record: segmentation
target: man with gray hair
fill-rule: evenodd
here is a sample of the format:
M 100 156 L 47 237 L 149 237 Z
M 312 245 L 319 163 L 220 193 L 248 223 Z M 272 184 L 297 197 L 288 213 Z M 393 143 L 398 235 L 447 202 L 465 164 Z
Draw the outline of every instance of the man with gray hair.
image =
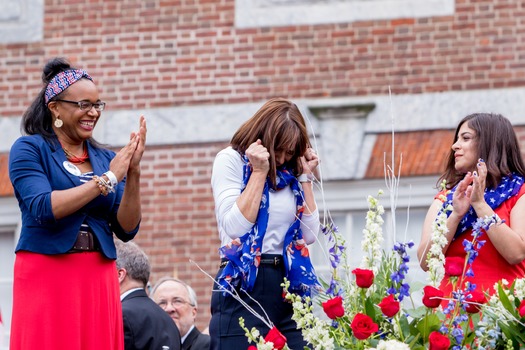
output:
M 126 350 L 154 349 L 163 350 L 181 350 L 181 345 L 180 333 L 169 316 L 149 298 L 145 290 L 150 274 L 150 266 L 146 254 L 133 242 L 125 243 L 121 241 L 115 241 L 117 252 L 117 258 L 116 263 L 120 288 L 124 326 L 124 341 Z
M 210 336 L 202 333 L 195 327 L 195 320 L 197 313 L 197 301 L 195 291 L 188 285 L 182 281 L 171 277 L 166 277 L 161 279 L 156 283 L 151 292 L 151 297 L 173 320 L 179 329 L 182 340 L 182 350 L 209 350 Z

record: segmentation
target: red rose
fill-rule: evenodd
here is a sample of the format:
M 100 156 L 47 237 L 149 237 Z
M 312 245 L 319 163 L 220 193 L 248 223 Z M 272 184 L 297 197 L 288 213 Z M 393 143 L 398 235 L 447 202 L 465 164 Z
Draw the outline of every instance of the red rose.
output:
M 367 315 L 358 312 L 355 316 L 351 324 L 351 328 L 354 336 L 360 340 L 364 340 L 371 336 L 372 334 L 377 332 L 379 329 L 378 325 Z
M 429 336 L 429 343 L 430 345 L 429 350 L 448 350 L 450 345 L 450 341 L 448 337 L 436 331 L 433 331 Z
M 519 304 L 518 310 L 520 317 L 524 317 L 525 315 L 525 300 L 523 300 L 522 302 L 521 300 L 520 306 Z
M 374 274 L 372 270 L 356 268 L 352 272 L 356 277 L 356 283 L 358 287 L 363 288 L 368 288 L 372 285 L 374 278 Z
M 257 347 L 253 345 L 251 345 L 246 349 L 249 350 L 257 350 Z
M 487 301 L 485 294 L 481 292 L 476 291 L 472 291 L 471 293 L 470 291 L 471 297 L 471 298 L 466 300 L 466 307 L 465 309 L 467 313 L 477 313 L 480 311 L 481 305 L 477 305 L 480 304 L 485 304 Z M 476 304 L 471 304 L 470 302 L 474 303 Z
M 444 295 L 444 292 L 432 286 L 425 286 L 424 289 L 424 293 L 422 301 L 425 306 L 431 308 L 437 308 L 441 303 L 442 299 Z
M 274 326 L 269 332 L 264 339 L 265 339 L 266 342 L 272 342 L 274 346 L 274 349 L 281 350 L 286 344 L 287 340 L 285 336 L 279 332 L 279 330 Z
M 383 314 L 388 317 L 392 317 L 398 313 L 400 309 L 400 303 L 394 299 L 394 297 L 391 293 L 390 295 L 384 298 L 383 299 L 378 305 L 380 307 Z
M 445 274 L 449 276 L 461 276 L 463 273 L 464 266 L 465 262 L 465 258 L 463 257 L 446 257 L 445 262 Z
M 344 315 L 344 309 L 341 296 L 337 296 L 337 297 L 331 299 L 327 301 L 322 303 L 323 309 L 327 316 L 331 319 L 335 319 Z

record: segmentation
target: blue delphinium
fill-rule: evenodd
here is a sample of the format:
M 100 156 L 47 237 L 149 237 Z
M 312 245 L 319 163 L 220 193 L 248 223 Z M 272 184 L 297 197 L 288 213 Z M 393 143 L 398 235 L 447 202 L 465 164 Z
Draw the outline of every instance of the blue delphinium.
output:
M 407 252 L 407 248 L 411 249 L 414 245 L 413 241 L 410 241 L 406 243 L 396 242 L 394 245 L 393 250 L 399 255 L 400 259 L 400 263 L 397 271 L 394 271 L 391 275 L 392 284 L 388 291 L 389 294 L 398 294 L 398 300 L 401 301 L 403 300 L 405 296 L 410 296 L 409 291 L 410 287 L 407 283 L 403 283 L 404 279 L 405 279 L 409 269 L 408 265 L 410 258 Z

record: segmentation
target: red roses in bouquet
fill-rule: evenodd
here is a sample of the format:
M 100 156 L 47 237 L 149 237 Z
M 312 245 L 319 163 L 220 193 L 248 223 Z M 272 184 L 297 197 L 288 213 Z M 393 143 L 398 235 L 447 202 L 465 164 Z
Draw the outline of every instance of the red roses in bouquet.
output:
M 425 306 L 431 308 L 437 308 L 441 303 L 444 296 L 444 292 L 432 286 L 425 286 L 423 290 L 424 291 L 424 295 L 422 301 Z
M 331 299 L 327 301 L 322 303 L 323 309 L 327 316 L 331 319 L 335 319 L 344 315 L 344 313 L 343 300 L 341 296 L 337 296 L 337 297 Z
M 370 337 L 374 333 L 376 333 L 379 329 L 378 325 L 373 322 L 372 318 L 365 314 L 359 313 L 355 315 L 355 316 L 351 324 L 351 327 L 354 337 L 360 340 L 364 340 Z
M 283 349 L 283 348 L 286 344 L 287 340 L 285 336 L 274 326 L 269 332 L 264 339 L 265 339 L 266 342 L 272 342 L 274 346 L 274 349 L 279 350 Z
M 374 278 L 374 274 L 372 270 L 356 268 L 352 272 L 356 277 L 356 283 L 358 287 L 363 288 L 368 288 L 373 284 Z
M 461 276 L 463 273 L 465 262 L 465 257 L 446 257 L 444 266 L 445 270 L 445 274 L 452 277 L 455 276 Z
M 400 309 L 400 305 L 399 301 L 395 300 L 394 295 L 390 294 L 381 301 L 382 302 L 377 305 L 380 307 L 383 314 L 388 317 L 392 317 L 396 315 L 399 311 Z

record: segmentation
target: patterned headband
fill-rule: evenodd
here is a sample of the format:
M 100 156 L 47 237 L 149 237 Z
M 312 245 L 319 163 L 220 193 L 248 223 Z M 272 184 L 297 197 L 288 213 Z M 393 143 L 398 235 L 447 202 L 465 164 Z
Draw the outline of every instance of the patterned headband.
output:
M 47 105 L 50 100 L 65 90 L 70 86 L 82 78 L 86 78 L 93 81 L 89 74 L 84 70 L 80 69 L 73 70 L 69 70 L 63 71 L 54 76 L 49 83 L 46 88 L 45 93 L 45 104 Z

